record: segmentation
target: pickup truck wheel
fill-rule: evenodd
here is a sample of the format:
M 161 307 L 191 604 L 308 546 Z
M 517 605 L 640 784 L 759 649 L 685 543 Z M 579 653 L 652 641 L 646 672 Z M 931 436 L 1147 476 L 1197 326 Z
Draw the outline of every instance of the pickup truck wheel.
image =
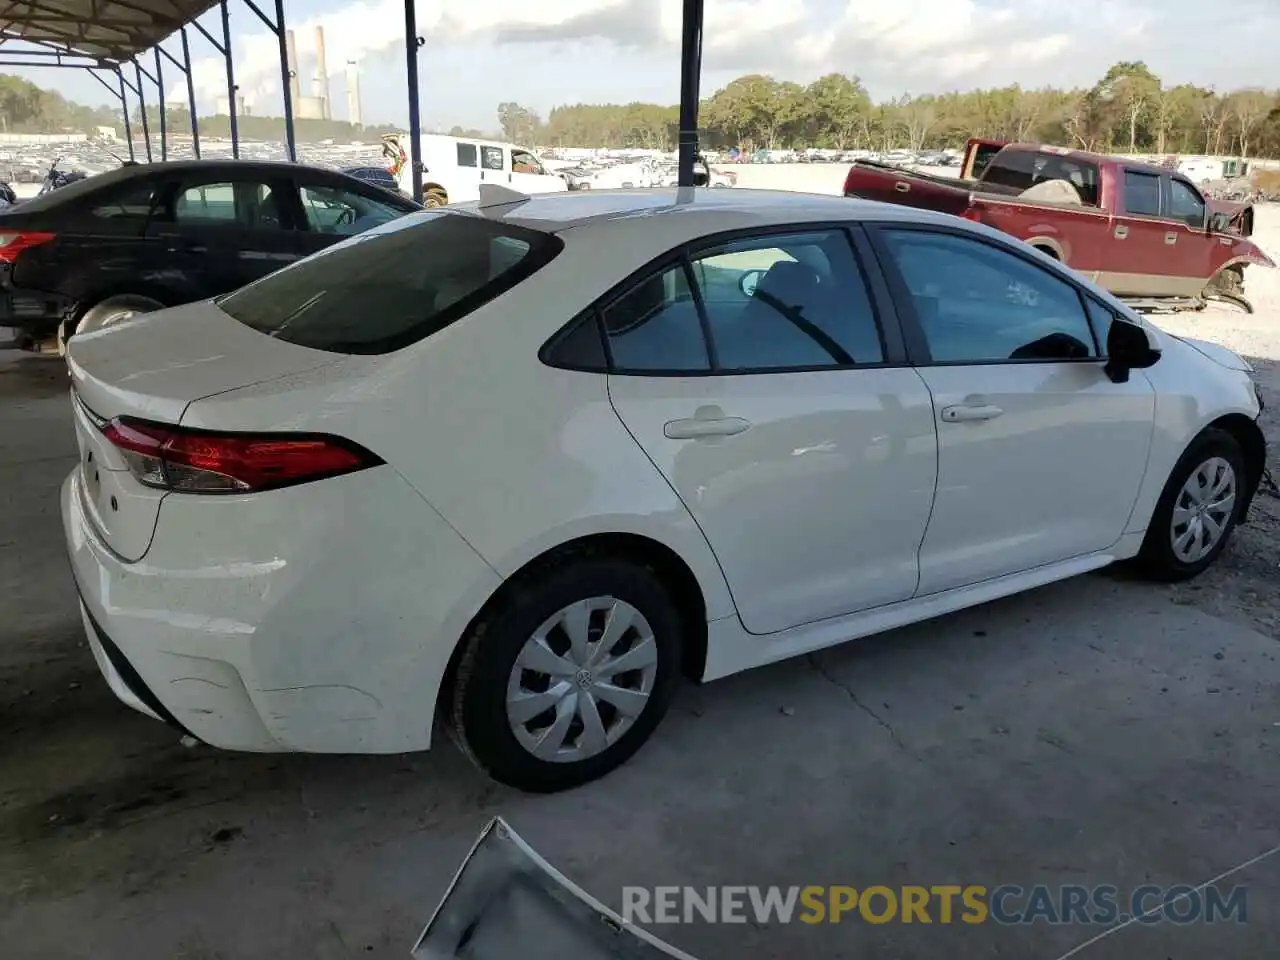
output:
M 1242 296 L 1244 292 L 1243 285 L 1244 281 L 1243 268 L 1238 266 L 1231 266 L 1221 271 L 1211 278 L 1204 291 L 1208 294 L 1223 294 L 1231 296 Z

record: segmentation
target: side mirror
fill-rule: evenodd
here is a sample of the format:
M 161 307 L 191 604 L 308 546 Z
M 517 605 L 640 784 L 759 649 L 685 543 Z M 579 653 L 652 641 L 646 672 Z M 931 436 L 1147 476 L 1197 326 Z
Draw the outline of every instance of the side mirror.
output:
M 753 296 L 760 281 L 766 272 L 761 269 L 750 269 L 741 274 L 738 281 L 739 288 L 745 297 L 749 298 Z
M 1108 358 L 1103 370 L 1114 383 L 1128 382 L 1130 370 L 1149 368 L 1160 360 L 1161 351 L 1153 334 L 1144 327 L 1116 317 L 1108 330 L 1107 345 Z
M 1217 233 L 1226 232 L 1230 226 L 1232 217 L 1230 213 L 1224 212 L 1214 212 L 1209 215 L 1207 223 L 1207 232 L 1212 233 Z

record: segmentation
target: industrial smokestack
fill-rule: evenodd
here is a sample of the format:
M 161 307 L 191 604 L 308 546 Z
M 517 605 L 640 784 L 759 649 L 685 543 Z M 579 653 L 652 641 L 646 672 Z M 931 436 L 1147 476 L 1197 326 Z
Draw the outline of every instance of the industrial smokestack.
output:
M 301 95 L 296 46 L 296 38 L 293 30 L 286 30 L 286 50 L 287 68 L 289 72 L 289 88 L 292 102 L 295 106 L 301 102 Z
M 331 115 L 328 77 L 323 26 L 317 25 L 315 29 L 317 65 L 316 70 L 316 90 L 315 95 L 322 101 L 322 119 L 330 119 Z
M 359 67 L 358 62 L 354 60 L 348 60 L 346 66 L 348 121 L 355 125 L 362 125 Z

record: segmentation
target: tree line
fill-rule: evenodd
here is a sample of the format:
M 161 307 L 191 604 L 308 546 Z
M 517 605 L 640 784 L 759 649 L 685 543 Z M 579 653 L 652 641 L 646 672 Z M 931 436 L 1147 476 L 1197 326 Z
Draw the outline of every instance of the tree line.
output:
M 1093 87 L 1072 89 L 1007 87 L 917 96 L 906 94 L 877 104 L 858 77 L 832 73 L 805 85 L 756 74 L 736 78 L 700 104 L 700 140 L 707 148 L 744 150 L 821 148 L 886 150 L 904 147 L 919 150 L 961 146 L 968 137 L 1044 142 L 1092 151 L 1142 153 L 1197 153 L 1280 157 L 1280 91 L 1257 88 L 1220 92 L 1190 84 L 1167 85 L 1141 61 L 1115 63 Z M 545 119 L 517 102 L 500 103 L 497 118 L 505 140 L 548 147 L 675 148 L 678 107 L 648 103 L 567 105 L 553 108 Z

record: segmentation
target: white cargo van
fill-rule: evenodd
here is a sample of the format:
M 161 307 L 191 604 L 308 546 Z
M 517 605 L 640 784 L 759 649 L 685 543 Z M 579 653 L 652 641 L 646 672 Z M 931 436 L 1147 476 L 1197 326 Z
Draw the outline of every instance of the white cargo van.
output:
M 424 159 L 423 200 L 430 207 L 449 203 L 478 200 L 480 183 L 498 184 L 529 194 L 567 191 L 567 183 L 563 178 L 549 171 L 532 151 L 512 144 L 439 135 L 423 135 L 421 139 Z M 401 142 L 410 158 L 399 174 L 400 187 L 408 194 L 412 189 L 412 152 L 405 137 Z

